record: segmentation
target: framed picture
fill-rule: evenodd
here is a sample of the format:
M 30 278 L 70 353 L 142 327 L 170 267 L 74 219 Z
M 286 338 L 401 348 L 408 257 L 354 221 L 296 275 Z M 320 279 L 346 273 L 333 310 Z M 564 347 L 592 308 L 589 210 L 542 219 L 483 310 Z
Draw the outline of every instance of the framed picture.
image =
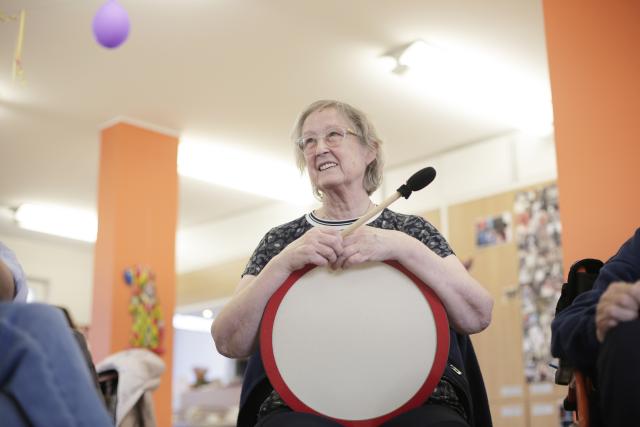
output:
M 478 219 L 475 223 L 475 227 L 476 245 L 479 247 L 487 247 L 509 242 L 512 238 L 512 217 L 510 212 L 504 212 L 502 214 L 485 218 Z

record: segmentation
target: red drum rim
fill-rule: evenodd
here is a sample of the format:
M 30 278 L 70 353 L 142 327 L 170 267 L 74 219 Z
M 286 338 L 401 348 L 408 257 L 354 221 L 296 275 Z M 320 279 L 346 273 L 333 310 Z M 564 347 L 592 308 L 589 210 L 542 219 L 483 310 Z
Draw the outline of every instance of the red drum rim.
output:
M 283 378 L 276 364 L 272 339 L 275 318 L 279 307 L 289 289 L 303 276 L 317 266 L 310 264 L 292 273 L 272 296 L 268 302 L 263 315 L 260 331 L 260 346 L 263 365 L 273 388 L 277 391 L 285 402 L 295 411 L 320 415 L 331 419 L 345 426 L 354 427 L 377 426 L 407 411 L 418 407 L 424 403 L 432 393 L 444 372 L 449 352 L 449 326 L 445 309 L 437 295 L 421 280 L 397 261 L 389 260 L 383 262 L 403 273 L 417 286 L 429 305 L 432 311 L 437 338 L 435 356 L 430 371 L 419 390 L 405 403 L 391 412 L 374 418 L 353 420 L 346 420 L 325 415 L 318 412 L 300 400 L 292 391 Z

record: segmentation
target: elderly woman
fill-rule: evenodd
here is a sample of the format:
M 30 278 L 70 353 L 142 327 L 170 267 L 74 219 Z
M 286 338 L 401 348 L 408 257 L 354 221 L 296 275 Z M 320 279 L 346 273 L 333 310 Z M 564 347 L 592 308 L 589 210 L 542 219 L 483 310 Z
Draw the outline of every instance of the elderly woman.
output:
M 382 174 L 382 144 L 369 120 L 362 112 L 343 102 L 322 100 L 311 104 L 298 118 L 294 131 L 297 161 L 300 169 L 307 169 L 315 194 L 322 203 L 319 208 L 299 218 L 270 230 L 259 243 L 244 272 L 233 297 L 217 317 L 212 327 L 212 334 L 219 352 L 233 358 L 251 357 L 244 384 L 238 425 L 280 426 L 293 425 L 338 425 L 330 420 L 308 414 L 297 413 L 288 408 L 266 378 L 257 347 L 259 325 L 268 300 L 291 273 L 309 264 L 334 268 L 347 268 L 368 261 L 396 260 L 428 284 L 443 302 L 454 334 L 468 335 L 482 331 L 489 325 L 493 301 L 487 291 L 471 277 L 439 232 L 423 218 L 399 214 L 387 209 L 345 238 L 341 237 L 340 230 L 356 220 L 373 206 L 370 196 L 380 185 Z M 423 406 L 390 421 L 389 425 L 469 426 L 470 408 L 469 387 L 461 370 L 462 359 L 456 339 L 452 339 L 447 367 L 433 394 Z

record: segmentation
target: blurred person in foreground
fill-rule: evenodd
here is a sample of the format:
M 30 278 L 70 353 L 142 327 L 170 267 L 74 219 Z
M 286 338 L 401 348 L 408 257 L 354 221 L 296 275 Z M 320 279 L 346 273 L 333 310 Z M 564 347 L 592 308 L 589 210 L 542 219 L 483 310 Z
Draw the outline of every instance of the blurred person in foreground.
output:
M 40 304 L 27 304 L 27 287 L 24 273 L 14 253 L 0 242 L 0 425 L 13 427 L 30 426 L 70 426 L 89 425 L 99 427 L 113 426 L 97 388 L 90 367 L 91 362 L 87 352 L 83 354 L 71 329 L 72 323 L 68 314 L 56 307 Z
M 13 252 L 0 241 L 0 301 L 7 301 L 26 302 L 28 291 L 24 274 L 22 268 Z
M 640 421 L 640 386 L 640 368 L 637 363 L 640 359 L 640 227 L 620 248 L 616 255 L 609 259 L 601 269 L 592 289 L 577 296 L 570 306 L 558 313 L 552 324 L 552 355 L 563 359 L 593 378 L 596 384 L 596 401 L 593 407 L 595 426 L 627 426 Z

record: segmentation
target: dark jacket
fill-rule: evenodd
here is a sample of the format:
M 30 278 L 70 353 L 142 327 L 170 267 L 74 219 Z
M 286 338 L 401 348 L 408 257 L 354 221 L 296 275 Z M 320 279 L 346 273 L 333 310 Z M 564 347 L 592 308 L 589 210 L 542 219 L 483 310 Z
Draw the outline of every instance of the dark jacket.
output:
M 551 351 L 554 356 L 565 360 L 577 368 L 589 372 L 594 372 L 599 346 L 596 336 L 595 317 L 597 303 L 601 296 L 611 283 L 618 281 L 633 283 L 640 279 L 640 227 L 635 233 L 601 269 L 592 290 L 581 294 L 575 299 L 571 305 L 557 314 L 552 323 L 552 336 Z

